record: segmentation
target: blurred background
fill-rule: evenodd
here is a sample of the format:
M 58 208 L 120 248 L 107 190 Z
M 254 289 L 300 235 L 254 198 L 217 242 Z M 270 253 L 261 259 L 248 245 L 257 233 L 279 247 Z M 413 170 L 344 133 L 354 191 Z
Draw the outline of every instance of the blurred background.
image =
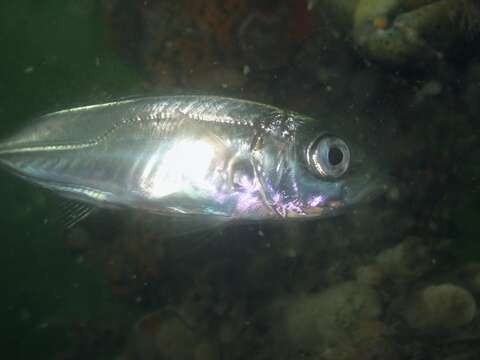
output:
M 137 96 L 187 94 L 210 94 L 249 99 L 305 113 L 367 147 L 394 181 L 394 186 L 381 198 L 342 217 L 315 222 L 247 225 L 176 237 L 175 222 L 135 213 L 116 214 L 105 211 L 67 232 L 50 221 L 58 210 L 56 199 L 4 172 L 0 173 L 1 225 L 0 277 L 1 357 L 12 359 L 164 359 L 356 359 L 478 359 L 480 355 L 480 321 L 476 310 L 480 294 L 480 164 L 478 121 L 480 114 L 480 4 L 474 0 L 47 0 L 0 2 L 0 133 L 3 138 L 37 116 L 55 110 Z

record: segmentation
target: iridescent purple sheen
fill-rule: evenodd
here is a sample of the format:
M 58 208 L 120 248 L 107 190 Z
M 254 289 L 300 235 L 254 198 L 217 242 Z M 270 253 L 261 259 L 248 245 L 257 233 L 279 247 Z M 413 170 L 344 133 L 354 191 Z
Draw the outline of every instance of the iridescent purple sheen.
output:
M 316 207 L 323 203 L 324 199 L 324 197 L 323 195 L 319 195 L 312 198 L 308 201 L 308 205 L 311 207 Z

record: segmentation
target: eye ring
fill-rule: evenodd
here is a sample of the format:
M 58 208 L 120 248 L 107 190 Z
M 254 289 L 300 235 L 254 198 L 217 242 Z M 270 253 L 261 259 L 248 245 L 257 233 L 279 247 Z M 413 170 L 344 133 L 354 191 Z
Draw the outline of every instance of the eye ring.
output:
M 347 144 L 340 138 L 326 134 L 322 134 L 309 144 L 306 156 L 308 165 L 317 176 L 327 179 L 337 179 L 346 173 L 349 168 L 350 162 L 350 150 Z

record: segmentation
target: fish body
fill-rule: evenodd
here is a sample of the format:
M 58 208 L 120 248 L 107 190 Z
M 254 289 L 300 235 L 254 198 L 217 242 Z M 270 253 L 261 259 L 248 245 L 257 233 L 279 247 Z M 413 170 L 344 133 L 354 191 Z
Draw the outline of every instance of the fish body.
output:
M 59 111 L 39 118 L 36 122 L 0 144 L 0 164 L 25 179 L 66 197 L 98 207 L 121 208 L 132 208 L 160 214 L 181 214 L 217 216 L 230 219 L 245 219 L 256 220 L 295 217 L 319 217 L 329 215 L 366 197 L 375 188 L 371 173 L 367 168 L 353 171 L 351 165 L 357 161 L 344 141 L 328 135 L 320 122 L 297 113 L 250 101 L 210 96 L 170 96 L 132 99 Z M 331 158 L 334 146 L 337 158 L 331 169 L 321 161 Z M 338 176 L 331 171 L 334 167 L 342 173 Z M 346 161 L 348 171 L 342 172 Z

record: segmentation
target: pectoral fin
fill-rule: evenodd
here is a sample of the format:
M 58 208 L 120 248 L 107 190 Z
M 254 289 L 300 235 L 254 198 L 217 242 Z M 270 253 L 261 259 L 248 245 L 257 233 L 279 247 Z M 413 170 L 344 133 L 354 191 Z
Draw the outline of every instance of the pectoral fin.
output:
M 59 224 L 66 229 L 70 229 L 86 218 L 96 209 L 94 206 L 81 202 L 74 200 L 69 200 L 63 199 L 60 204 L 59 209 L 60 212 L 57 217 L 53 219 L 53 222 Z

